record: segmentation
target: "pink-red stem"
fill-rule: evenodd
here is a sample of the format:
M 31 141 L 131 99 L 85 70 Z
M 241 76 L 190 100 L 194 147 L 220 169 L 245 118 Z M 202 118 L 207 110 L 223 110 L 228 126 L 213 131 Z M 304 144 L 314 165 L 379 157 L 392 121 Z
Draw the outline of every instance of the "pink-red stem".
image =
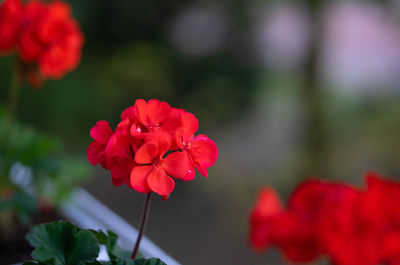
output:
M 138 235 L 135 246 L 132 252 L 131 259 L 135 259 L 137 255 L 139 248 L 140 243 L 143 236 L 146 224 L 150 206 L 151 192 L 147 194 L 146 195 L 144 205 L 142 211 L 142 213 L 140 227 Z

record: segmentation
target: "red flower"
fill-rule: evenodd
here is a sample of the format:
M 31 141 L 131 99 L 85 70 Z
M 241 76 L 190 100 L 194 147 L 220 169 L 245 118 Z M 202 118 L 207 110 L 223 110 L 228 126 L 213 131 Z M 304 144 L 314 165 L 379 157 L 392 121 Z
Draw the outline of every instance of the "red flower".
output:
M 188 177 L 188 173 L 195 165 L 201 173 L 207 172 L 206 168 L 214 164 L 218 152 L 215 144 L 205 136 L 193 137 L 193 134 L 187 138 L 192 148 L 178 144 L 175 140 L 180 132 L 190 130 L 182 115 L 183 110 L 172 108 L 168 103 L 155 100 L 136 100 L 135 105 L 124 110 L 121 115 L 121 121 L 114 132 L 103 122 L 98 123 L 91 131 L 91 135 L 94 140 L 90 145 L 88 151 L 88 159 L 93 164 L 101 163 L 103 167 L 111 172 L 114 185 L 119 186 L 124 183 L 129 187 L 143 193 L 155 192 L 167 199 L 174 188 L 175 184 L 174 178 L 186 181 L 194 178 Z
M 192 114 L 183 110 L 180 110 L 181 120 L 182 118 L 183 127 L 176 132 L 175 138 L 177 147 L 188 155 L 191 163 L 189 170 L 185 177 L 185 180 L 191 180 L 195 178 L 194 166 L 203 176 L 208 177 L 207 169 L 215 164 L 218 156 L 218 149 L 215 143 L 205 135 L 200 135 L 193 137 L 198 128 L 198 121 L 196 117 Z
M 187 156 L 181 152 L 174 152 L 170 154 L 165 158 L 163 158 L 169 149 L 171 143 L 169 136 L 162 134 L 152 135 L 150 140 L 139 149 L 135 156 L 135 163 L 140 164 L 132 169 L 131 176 L 131 186 L 136 190 L 140 192 L 147 193 L 153 191 L 161 195 L 167 195 L 171 193 L 175 186 L 175 181 L 170 177 L 180 178 L 184 177 L 188 170 L 187 166 L 188 166 Z

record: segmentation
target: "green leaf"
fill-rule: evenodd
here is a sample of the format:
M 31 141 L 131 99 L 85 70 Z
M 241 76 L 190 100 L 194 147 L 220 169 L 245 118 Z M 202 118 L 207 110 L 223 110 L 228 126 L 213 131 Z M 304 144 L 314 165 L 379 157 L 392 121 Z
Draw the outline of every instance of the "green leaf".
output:
M 45 263 L 39 262 L 38 263 L 33 261 L 29 261 L 25 262 L 21 265 L 47 265 Z
M 105 245 L 109 257 L 112 264 L 119 264 L 123 259 L 131 257 L 130 256 L 130 252 L 127 251 L 122 249 L 117 245 L 118 237 L 114 232 L 108 230 L 106 235 L 103 231 L 90 230 L 96 238 L 100 244 Z
M 116 263 L 112 263 L 112 264 L 119 265 L 165 265 L 167 264 L 157 258 L 153 258 L 149 259 L 140 258 L 138 259 L 133 260 L 129 259 L 119 259 Z
M 95 262 L 100 250 L 96 238 L 91 231 L 81 229 L 69 222 L 55 222 L 55 223 L 39 225 L 31 230 L 26 237 L 26 238 L 35 249 L 32 253 L 32 257 L 37 261 L 50 265 L 83 265 L 87 263 Z
M 133 261 L 133 265 L 168 265 L 162 261 L 161 260 L 157 258 L 153 258 L 149 259 L 140 258 Z
M 100 244 L 105 245 L 107 244 L 109 240 L 107 235 L 102 231 L 97 231 L 92 229 L 88 230 L 93 233 L 93 234 L 96 238 Z

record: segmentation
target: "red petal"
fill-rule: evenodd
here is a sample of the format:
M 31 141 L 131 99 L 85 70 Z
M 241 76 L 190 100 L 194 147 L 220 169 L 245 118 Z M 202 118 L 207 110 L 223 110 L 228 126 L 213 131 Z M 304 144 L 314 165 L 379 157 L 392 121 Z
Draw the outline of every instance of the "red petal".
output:
M 188 171 L 189 162 L 187 154 L 184 152 L 176 152 L 169 154 L 161 163 L 162 167 L 166 172 L 169 175 L 173 177 L 181 179 L 181 178 L 185 177 Z
M 171 143 L 171 138 L 169 134 L 161 132 L 157 132 L 159 133 L 151 133 L 147 134 L 146 141 L 149 142 L 155 142 L 157 145 L 156 157 L 161 157 L 170 149 Z
M 157 153 L 157 149 L 158 147 L 156 142 L 148 142 L 139 148 L 135 155 L 135 159 L 136 163 L 141 164 L 149 164 L 153 163 Z
M 294 212 L 289 211 L 272 217 L 269 223 L 270 235 L 271 242 L 280 248 L 285 255 L 287 259 L 295 263 L 302 263 L 311 262 L 323 253 L 316 235 L 315 223 L 307 221 L 308 219 L 304 218 L 300 215 L 298 215 Z M 355 263 L 358 264 L 371 264 L 369 263 Z
M 170 194 L 173 190 L 175 186 L 175 183 L 173 179 L 166 175 L 166 174 L 163 169 L 159 167 L 155 167 L 151 172 L 147 179 L 147 182 L 149 186 L 153 191 L 162 196 L 164 196 Z
M 168 118 L 161 126 L 163 131 L 167 132 L 173 135 L 176 129 L 183 127 L 182 120 L 182 115 L 181 113 L 185 111 L 183 110 L 177 109 L 172 107 L 171 112 Z
M 118 124 L 116 128 L 115 132 L 121 132 L 127 134 L 127 132 L 130 132 L 130 128 L 131 124 L 129 120 L 130 119 L 125 119 L 118 123 Z
M 121 120 L 129 119 L 130 120 L 134 120 L 135 118 L 136 110 L 135 106 L 131 106 L 127 108 L 121 113 Z
M 110 157 L 114 157 L 122 159 L 127 159 L 132 157 L 133 155 L 131 151 L 131 147 L 130 146 L 134 144 L 132 139 L 126 135 L 122 132 L 115 132 L 109 140 L 107 144 L 106 151 L 107 156 Z
M 189 162 L 188 168 L 187 172 L 185 176 L 181 178 L 180 179 L 184 181 L 190 181 L 194 179 L 195 179 L 195 169 L 193 165 Z
M 270 216 L 276 215 L 284 210 L 282 204 L 281 200 L 279 196 L 275 190 L 270 187 L 263 187 L 259 192 L 255 208 L 253 210 L 253 214 L 255 214 L 262 218 L 266 218 Z
M 185 143 L 184 136 L 184 128 L 182 127 L 183 128 L 179 128 L 175 131 L 174 140 L 174 146 L 173 144 L 172 148 L 181 149 L 181 150 L 184 149 L 185 146 L 183 144 Z
M 90 163 L 90 164 L 95 165 L 96 165 L 102 162 L 104 160 L 100 157 L 100 153 L 104 151 L 105 147 L 106 146 L 95 141 L 93 141 L 89 146 L 87 150 L 87 156 Z
M 170 115 L 171 113 L 171 109 L 170 105 L 166 102 L 162 102 L 153 99 L 148 101 L 147 106 L 147 113 L 148 121 L 155 124 L 159 124 L 166 120 Z
M 109 125 L 110 124 L 106 121 L 98 121 L 95 126 L 91 128 L 90 133 L 91 137 L 96 141 L 100 143 L 106 144 L 110 138 L 113 134 L 113 132 Z
M 117 163 L 114 163 L 111 168 L 112 181 L 115 186 L 121 186 L 129 176 L 129 163 L 125 163 L 121 164 Z
M 130 183 L 133 189 L 134 189 L 139 192 L 143 193 L 147 193 L 151 192 L 151 190 L 148 185 L 147 182 L 149 175 L 154 171 L 154 167 L 152 166 L 137 166 L 132 169 L 130 177 Z
M 255 250 L 260 251 L 265 250 L 271 243 L 271 239 L 273 231 L 276 227 L 270 227 L 270 223 L 273 218 L 284 211 L 281 201 L 278 194 L 270 187 L 263 187 L 259 192 L 256 203 L 250 214 L 250 223 L 249 240 L 251 245 Z
M 184 141 L 188 141 L 194 134 L 197 131 L 198 127 L 198 121 L 196 117 L 191 113 L 183 111 L 182 114 L 182 120 L 184 129 L 184 133 L 183 138 L 184 136 Z
M 215 143 L 205 135 L 199 135 L 198 137 L 192 138 L 190 142 L 191 146 L 188 151 L 193 162 L 196 168 L 203 176 L 208 177 L 207 168 L 212 166 L 216 162 L 218 155 L 218 149 Z
M 137 99 L 135 103 L 136 114 L 139 121 L 140 122 L 143 124 L 147 124 L 148 122 L 146 112 L 147 114 L 147 105 L 146 101 L 142 99 Z
M 71 6 L 67 3 L 63 1 L 51 1 L 53 2 L 49 2 L 48 7 L 49 13 L 53 14 L 51 15 L 60 18 L 67 18 L 71 15 L 72 11 Z

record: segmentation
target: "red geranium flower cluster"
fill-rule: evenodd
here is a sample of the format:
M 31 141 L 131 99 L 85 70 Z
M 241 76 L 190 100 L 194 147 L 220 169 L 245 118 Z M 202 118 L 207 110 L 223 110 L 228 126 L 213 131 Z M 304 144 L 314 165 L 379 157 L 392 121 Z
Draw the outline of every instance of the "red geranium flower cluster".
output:
M 60 0 L 56 0 L 49 2 L 44 2 L 40 0 L 31 0 L 25 3 L 20 0 L 5 0 L 0 6 L 0 53 L 8 53 L 17 49 L 20 58 L 24 64 L 37 66 L 41 78 L 47 78 L 60 79 L 68 72 L 76 68 L 80 61 L 82 47 L 84 40 L 83 36 L 75 19 L 71 17 L 71 8 L 69 4 Z M 31 71 L 28 75 L 32 75 Z
M 290 197 L 287 209 L 283 207 L 278 195 L 270 188 L 265 188 L 261 190 L 256 204 L 250 215 L 250 244 L 257 250 L 264 250 L 270 246 L 276 246 L 282 251 L 287 259 L 293 262 L 311 262 L 321 255 L 328 256 L 335 265 L 376 265 L 380 264 L 395 265 L 400 264 L 400 183 L 382 177 L 375 173 L 367 173 L 366 178 L 366 189 L 358 189 L 342 183 L 333 183 L 316 180 L 308 180 L 299 185 Z
M 124 110 L 121 115 L 121 120 L 114 132 L 107 121 L 100 121 L 91 129 L 90 134 L 94 140 L 90 145 L 87 152 L 88 159 L 92 165 L 101 164 L 103 168 L 111 171 L 113 184 L 120 187 L 123 183 L 139 192 L 144 193 L 154 192 L 162 196 L 168 196 L 173 190 L 175 186 L 174 178 L 186 181 L 195 179 L 195 167 L 203 176 L 208 177 L 207 169 L 215 163 L 218 155 L 217 145 L 205 135 L 193 136 L 198 128 L 198 121 L 194 115 L 182 109 L 171 108 L 168 103 L 155 100 L 147 101 L 140 99 L 132 106 Z

